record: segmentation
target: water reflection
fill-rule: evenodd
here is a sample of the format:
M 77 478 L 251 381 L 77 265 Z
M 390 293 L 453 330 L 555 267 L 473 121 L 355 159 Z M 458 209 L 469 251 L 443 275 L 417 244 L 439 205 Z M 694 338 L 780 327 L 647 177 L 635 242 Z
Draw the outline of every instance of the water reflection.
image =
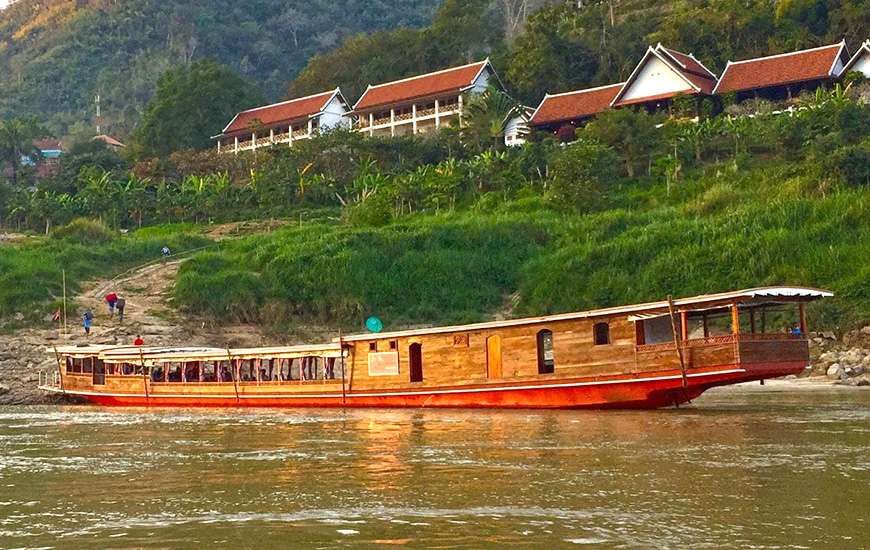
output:
M 117 547 L 221 545 L 250 546 L 299 545 L 340 546 L 354 544 L 473 547 L 483 544 L 587 544 L 607 546 L 822 546 L 858 547 L 867 545 L 866 488 L 870 479 L 870 392 L 829 390 L 814 392 L 733 391 L 708 394 L 693 408 L 648 412 L 360 410 L 173 411 L 78 408 L 0 408 L 0 547 Z

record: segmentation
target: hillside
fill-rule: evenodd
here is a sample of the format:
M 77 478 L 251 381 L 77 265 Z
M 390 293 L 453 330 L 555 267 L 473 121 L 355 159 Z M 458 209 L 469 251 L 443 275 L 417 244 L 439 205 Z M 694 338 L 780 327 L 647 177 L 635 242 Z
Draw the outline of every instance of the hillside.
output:
M 348 35 L 380 29 L 424 25 L 430 18 L 439 0 L 377 0 L 361 2 L 350 0 L 311 0 L 307 1 L 255 0 L 241 3 L 224 0 L 204 2 L 174 2 L 155 0 L 18 0 L 0 13 L 0 116 L 37 115 L 58 135 L 92 126 L 95 93 L 101 94 L 104 129 L 123 136 L 136 124 L 160 74 L 172 66 L 209 56 L 231 67 L 271 99 L 283 97 L 287 84 L 313 54 L 334 48 Z

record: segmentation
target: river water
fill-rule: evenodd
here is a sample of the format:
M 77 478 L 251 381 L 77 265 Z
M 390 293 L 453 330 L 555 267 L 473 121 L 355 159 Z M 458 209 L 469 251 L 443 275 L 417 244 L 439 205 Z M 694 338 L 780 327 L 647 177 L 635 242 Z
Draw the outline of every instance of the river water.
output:
M 495 546 L 710 547 L 732 546 L 857 548 L 870 546 L 870 393 L 858 389 L 803 389 L 789 385 L 711 391 L 688 408 L 637 412 L 409 410 L 205 410 L 183 411 L 73 407 L 0 407 L 0 547 L 121 548 L 158 547 L 342 547 L 349 546 L 468 547 Z

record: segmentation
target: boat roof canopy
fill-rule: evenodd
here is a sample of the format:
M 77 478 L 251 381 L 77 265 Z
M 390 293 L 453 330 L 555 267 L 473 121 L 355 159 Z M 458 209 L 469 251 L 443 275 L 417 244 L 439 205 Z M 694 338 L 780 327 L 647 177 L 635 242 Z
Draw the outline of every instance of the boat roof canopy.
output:
M 319 345 L 284 346 L 256 348 L 236 348 L 230 349 L 206 347 L 149 347 L 127 346 L 68 346 L 56 348 L 57 353 L 77 357 L 98 356 L 105 361 L 111 363 L 139 362 L 144 359 L 150 363 L 162 361 L 206 360 L 245 359 L 264 358 L 294 358 L 310 356 L 331 357 L 340 357 L 341 349 L 338 344 L 321 344 Z
M 636 318 L 648 315 L 654 317 L 668 310 L 669 302 L 665 300 L 634 305 L 613 307 L 586 311 L 491 322 L 380 333 L 359 334 L 342 337 L 342 342 L 367 341 L 392 338 L 490 329 L 532 324 L 542 324 L 559 321 L 599 317 L 607 317 L 628 314 Z M 693 310 L 708 309 L 728 303 L 759 303 L 804 302 L 834 295 L 828 291 L 806 287 L 779 286 L 781 287 L 763 287 L 674 299 L 672 304 L 679 310 Z

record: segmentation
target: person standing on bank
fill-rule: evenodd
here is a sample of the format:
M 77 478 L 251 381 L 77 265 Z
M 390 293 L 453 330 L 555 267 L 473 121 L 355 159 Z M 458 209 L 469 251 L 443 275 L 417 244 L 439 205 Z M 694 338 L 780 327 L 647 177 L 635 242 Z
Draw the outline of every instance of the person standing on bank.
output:
M 105 300 L 108 305 L 110 318 L 114 313 L 116 303 L 118 299 L 118 295 L 114 292 L 111 292 L 105 296 Z
M 118 297 L 115 306 L 117 310 L 118 316 L 118 321 L 123 323 L 126 300 L 122 297 Z
M 90 335 L 91 328 L 93 319 L 93 312 L 88 307 L 83 315 L 83 327 L 86 335 Z

